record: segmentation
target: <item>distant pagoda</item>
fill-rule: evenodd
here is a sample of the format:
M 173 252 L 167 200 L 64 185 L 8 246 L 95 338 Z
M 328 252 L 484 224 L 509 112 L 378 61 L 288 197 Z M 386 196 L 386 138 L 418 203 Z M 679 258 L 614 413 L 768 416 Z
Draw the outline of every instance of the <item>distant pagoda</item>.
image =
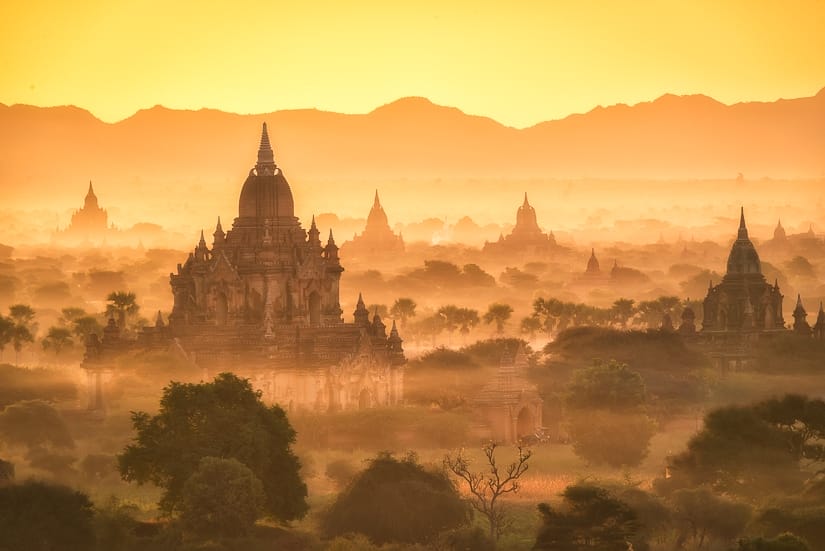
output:
M 369 213 L 363 233 L 354 235 L 352 240 L 342 244 L 342 254 L 358 257 L 382 257 L 388 254 L 396 254 L 403 253 L 405 249 L 404 241 L 400 235 L 394 233 L 389 225 L 388 218 L 380 202 L 378 191 L 376 189 L 373 205 Z
M 487 253 L 523 253 L 544 254 L 564 249 L 558 245 L 552 232 L 544 233 L 538 224 L 535 208 L 530 205 L 525 191 L 523 203 L 518 209 L 516 215 L 516 225 L 508 236 L 501 235 L 496 242 L 484 242 L 483 251 Z
M 107 211 L 99 206 L 98 199 L 93 188 L 91 180 L 85 197 L 83 207 L 75 211 L 72 215 L 70 224 L 62 233 L 70 237 L 87 240 L 102 240 L 106 231 L 108 230 L 108 216 Z

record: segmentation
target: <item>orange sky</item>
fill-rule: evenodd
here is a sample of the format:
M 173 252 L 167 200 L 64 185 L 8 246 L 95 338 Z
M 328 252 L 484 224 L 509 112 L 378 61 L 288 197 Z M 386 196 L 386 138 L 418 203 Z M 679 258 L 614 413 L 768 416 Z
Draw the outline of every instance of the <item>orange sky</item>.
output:
M 45 105 L 76 104 L 107 121 L 121 120 L 141 108 L 159 104 L 175 108 L 212 107 L 246 114 L 306 106 L 345 112 L 365 112 L 400 97 L 418 95 L 518 127 L 587 110 L 599 104 L 630 103 L 652 99 L 666 92 L 708 94 L 726 103 L 812 95 L 825 85 L 825 1 L 585 1 L 431 1 L 227 2 L 113 1 L 9 0 L 0 5 L 0 102 Z

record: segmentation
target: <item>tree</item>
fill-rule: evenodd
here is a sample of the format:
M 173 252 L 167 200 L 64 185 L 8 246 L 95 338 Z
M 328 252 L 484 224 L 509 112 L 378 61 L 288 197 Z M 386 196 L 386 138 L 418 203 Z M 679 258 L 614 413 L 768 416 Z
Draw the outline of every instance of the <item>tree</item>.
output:
M 8 406 L 0 413 L 0 438 L 7 444 L 24 446 L 30 449 L 45 447 L 74 448 L 74 441 L 66 424 L 56 409 L 44 401 L 36 400 L 18 402 Z
M 68 327 L 73 325 L 76 320 L 87 315 L 86 311 L 82 308 L 78 307 L 66 307 L 61 310 L 61 315 L 59 321 L 62 326 Z
M 627 504 L 611 495 L 606 489 L 588 484 L 569 485 L 562 494 L 563 500 L 563 508 L 555 509 L 545 502 L 538 505 L 542 520 L 533 550 L 578 551 L 589 549 L 595 549 L 601 551 L 625 551 L 632 548 L 629 544 L 640 529 L 636 515 Z
M 78 318 L 73 321 L 73 332 L 75 336 L 85 340 L 88 335 L 92 333 L 98 334 L 102 330 L 102 326 L 94 316 L 84 316 Z
M 575 453 L 586 460 L 598 464 L 605 464 L 615 467 L 637 466 L 647 455 L 651 438 L 655 432 L 655 425 L 645 412 L 646 390 L 640 374 L 613 360 L 607 363 L 596 360 L 592 367 L 574 372 L 572 382 L 568 385 L 566 398 L 569 429 Z
M 25 343 L 34 341 L 34 335 L 37 330 L 37 325 L 34 321 L 36 313 L 30 306 L 23 304 L 16 304 L 9 307 L 10 317 L 14 325 L 11 331 L 11 340 L 15 353 L 15 365 L 19 364 L 19 353 Z
M 625 364 L 612 360 L 606 363 L 595 359 L 591 367 L 575 371 L 573 375 L 573 381 L 568 385 L 566 399 L 567 406 L 574 409 L 583 408 L 593 408 L 606 409 L 612 411 L 629 411 L 643 408 L 646 398 L 646 390 L 641 374 L 632 370 Z
M 777 492 L 793 492 L 800 488 L 806 476 L 800 468 L 800 460 L 808 454 L 812 460 L 822 461 L 819 445 L 812 445 L 805 435 L 814 433 L 801 422 L 790 428 L 784 425 L 796 415 L 790 405 L 796 400 L 786 399 L 747 406 L 732 406 L 714 409 L 706 415 L 703 429 L 689 440 L 685 451 L 671 459 L 672 486 L 693 486 L 706 483 L 716 490 L 754 496 L 763 494 L 768 488 Z
M 487 312 L 484 314 L 483 321 L 488 325 L 495 322 L 496 326 L 496 333 L 499 335 L 503 334 L 505 324 L 511 316 L 513 309 L 510 305 L 501 303 L 494 303 L 489 305 Z
M 360 473 L 324 514 L 322 520 L 322 529 L 326 536 L 332 537 L 354 532 L 363 534 L 376 544 L 391 542 L 422 543 L 429 541 L 440 533 L 466 524 L 468 520 L 468 510 L 451 481 L 443 471 L 429 470 L 421 466 L 413 454 L 409 454 L 405 459 L 399 460 L 385 452 L 370 461 L 369 466 Z
M 118 457 L 119 471 L 125 480 L 140 483 L 150 482 L 164 489 L 159 506 L 168 513 L 180 509 L 184 484 L 205 457 L 234 458 L 249 468 L 262 483 L 266 499 L 264 512 L 281 521 L 304 517 L 308 507 L 306 503 L 307 488 L 299 476 L 300 463 L 291 449 L 296 435 L 280 406 L 267 406 L 262 403 L 260 391 L 254 391 L 249 381 L 228 373 L 221 373 L 210 383 L 188 384 L 173 382 L 164 388 L 159 414 L 152 416 L 144 412 L 132 413 L 132 422 L 137 435 Z
M 458 307 L 454 305 L 447 305 L 442 307 L 437 311 L 437 315 L 443 320 L 443 328 L 447 330 L 449 337 L 448 344 L 451 344 L 451 335 L 457 329 L 465 336 L 479 321 L 478 312 L 468 308 Z
M 523 318 L 520 325 L 520 329 L 523 334 L 528 334 L 531 341 L 535 340 L 535 335 L 537 331 L 541 330 L 542 326 L 541 320 L 537 316 L 533 315 L 528 317 Z
M 0 315 L 0 360 L 2 360 L 2 354 L 8 344 L 12 342 L 15 324 L 11 319 Z
M 117 313 L 118 319 L 118 326 L 122 331 L 126 328 L 127 317 L 135 315 L 139 312 L 139 307 L 136 302 L 136 295 L 132 292 L 117 291 L 110 293 L 107 297 L 107 314 L 113 315 Z
M 389 312 L 391 316 L 400 320 L 400 324 L 402 329 L 406 328 L 406 323 L 408 319 L 415 317 L 417 304 L 413 299 L 401 297 L 397 299 L 392 306 Z
M 470 503 L 473 508 L 488 520 L 490 538 L 498 540 L 505 528 L 506 520 L 503 504 L 499 501 L 501 497 L 509 493 L 516 493 L 519 489 L 519 479 L 528 469 L 528 461 L 531 456 L 531 452 L 519 446 L 517 459 L 502 469 L 498 466 L 495 455 L 496 443 L 490 443 L 484 446 L 483 450 L 487 463 L 487 470 L 480 472 L 471 472 L 470 467 L 470 462 L 460 450 L 455 456 L 447 455 L 444 460 L 444 466 L 467 484 L 471 496 Z
M 53 350 L 57 356 L 65 349 L 69 348 L 73 345 L 72 334 L 69 329 L 62 327 L 56 327 L 52 326 L 49 330 L 46 337 L 42 341 L 42 346 L 44 350 Z
M 86 495 L 64 486 L 54 485 L 38 481 L 28 481 L 21 484 L 16 484 L 0 487 L 0 549 L 35 551 L 87 551 L 94 548 L 95 538 L 92 525 L 93 509 L 92 503 Z
M 185 529 L 194 534 L 210 536 L 239 537 L 247 535 L 261 514 L 265 500 L 262 483 L 250 469 L 235 459 L 223 459 L 215 457 L 204 457 L 200 462 L 197 469 L 187 480 L 183 486 L 181 498 L 181 520 Z
M 679 535 L 677 539 L 677 547 L 682 548 L 686 541 L 691 541 L 697 549 L 701 548 L 710 540 L 716 540 L 722 543 L 728 543 L 742 533 L 750 520 L 751 510 L 749 506 L 717 496 L 706 487 L 691 489 L 682 489 L 675 492 L 672 497 L 674 511 L 673 515 L 679 530 Z
M 656 425 L 646 414 L 633 412 L 615 412 L 589 408 L 570 412 L 568 430 L 575 454 L 591 463 L 619 468 L 638 466 L 648 456 L 651 438 L 655 433 Z
M 635 305 L 635 301 L 631 299 L 621 298 L 614 302 L 610 310 L 614 320 L 620 324 L 623 329 L 626 329 L 629 321 L 633 316 L 636 311 Z

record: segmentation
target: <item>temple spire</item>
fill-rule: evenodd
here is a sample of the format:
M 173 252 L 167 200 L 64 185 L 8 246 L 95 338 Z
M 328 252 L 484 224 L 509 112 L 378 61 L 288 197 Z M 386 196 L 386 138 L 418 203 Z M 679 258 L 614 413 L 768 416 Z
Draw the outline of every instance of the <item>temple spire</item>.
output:
M 529 205 L 527 194 L 527 192 L 525 192 L 524 195 L 524 199 L 523 206 L 528 207 Z
M 376 208 L 381 208 L 378 192 L 378 191 L 376 188 L 374 199 L 374 203 L 373 207 Z
M 332 228 L 330 228 L 329 232 L 327 245 L 335 245 Z
M 87 196 L 89 196 L 94 197 L 95 195 L 93 188 L 92 182 L 90 179 L 89 183 L 89 187 L 88 189 Z
M 262 128 L 262 132 L 258 154 L 258 160 L 257 164 L 259 167 L 264 166 L 271 167 L 275 167 L 274 154 L 269 139 L 267 125 L 264 121 Z
M 748 239 L 748 232 L 745 221 L 744 212 L 744 208 L 742 205 L 740 212 L 740 221 L 738 233 L 738 239 Z

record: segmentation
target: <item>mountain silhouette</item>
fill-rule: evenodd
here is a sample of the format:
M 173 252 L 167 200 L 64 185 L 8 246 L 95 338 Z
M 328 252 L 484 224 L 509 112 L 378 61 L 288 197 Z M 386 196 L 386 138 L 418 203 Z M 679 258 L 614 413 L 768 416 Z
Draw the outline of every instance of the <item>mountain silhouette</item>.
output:
M 176 182 L 237 183 L 253 163 L 261 122 L 268 121 L 277 161 L 290 176 L 312 181 L 361 182 L 366 190 L 375 182 L 442 178 L 454 182 L 467 179 L 572 178 L 654 179 L 732 178 L 741 171 L 749 178 L 819 178 L 825 176 L 825 88 L 813 97 L 726 105 L 704 95 L 668 95 L 632 106 L 617 104 L 520 129 L 508 127 L 486 117 L 468 115 L 455 108 L 437 105 L 424 98 L 403 98 L 367 113 L 354 115 L 304 109 L 243 116 L 211 109 L 177 110 L 155 106 L 116 123 L 104 123 L 85 110 L 73 106 L 43 108 L 24 105 L 0 106 L 0 183 L 5 191 L 22 184 L 31 194 L 81 182 L 93 177 L 124 182 L 141 181 L 148 192 Z

